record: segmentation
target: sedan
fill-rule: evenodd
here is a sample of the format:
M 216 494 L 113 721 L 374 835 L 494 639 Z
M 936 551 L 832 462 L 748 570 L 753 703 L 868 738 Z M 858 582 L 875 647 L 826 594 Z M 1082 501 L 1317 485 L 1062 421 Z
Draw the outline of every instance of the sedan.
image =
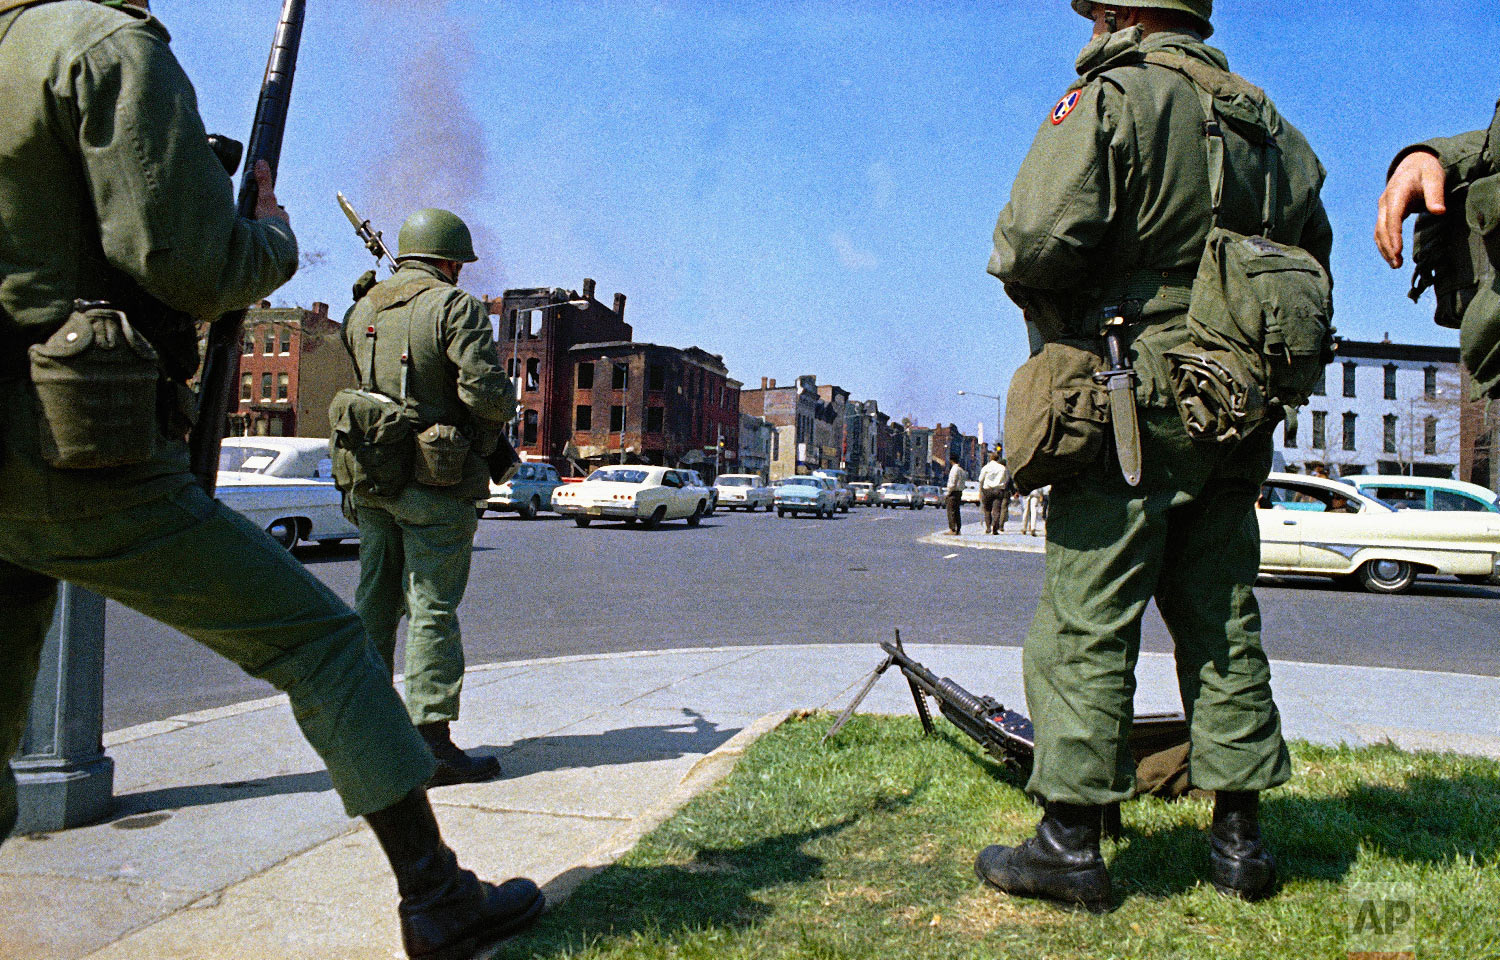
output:
M 933 485 L 924 485 L 916 488 L 921 495 L 925 506 L 943 506 L 945 497 L 942 487 Z
M 548 463 L 522 463 L 508 480 L 503 484 L 490 483 L 490 496 L 480 504 L 481 514 L 484 509 L 517 513 L 522 520 L 533 520 L 541 510 L 550 508 L 553 491 L 563 484 L 556 469 Z
M 685 519 L 689 526 L 697 526 L 708 509 L 708 494 L 705 488 L 693 486 L 683 471 L 659 466 L 641 465 L 618 465 L 598 468 L 582 482 L 562 485 L 553 493 L 552 508 L 556 513 L 572 517 L 579 527 L 587 527 L 596 519 L 615 519 L 653 529 L 665 520 Z
M 921 510 L 924 505 L 923 498 L 911 483 L 896 483 L 884 483 L 879 489 L 879 506 L 894 509 L 898 507 L 904 507 L 914 510 Z
M 793 476 L 780 481 L 775 486 L 775 508 L 779 517 L 785 517 L 787 513 L 797 514 L 809 513 L 822 518 L 832 517 L 835 510 L 834 494 L 828 480 L 811 476 Z
M 1483 583 L 1500 573 L 1500 516 L 1472 513 L 1443 513 L 1397 509 L 1342 482 L 1293 474 L 1272 473 L 1262 488 L 1256 513 L 1261 539 L 1261 573 L 1322 575 L 1359 585 L 1370 592 L 1392 594 L 1406 591 L 1419 575 L 1450 575 L 1466 582 Z
M 853 482 L 848 485 L 853 494 L 853 505 L 864 506 L 875 505 L 878 501 L 874 485 L 867 482 Z
M 215 497 L 262 528 L 274 539 L 289 549 L 305 539 L 330 544 L 358 537 L 358 527 L 343 514 L 341 495 L 333 483 L 328 439 L 299 437 L 254 437 L 225 437 L 221 447 Z
M 758 475 L 746 474 L 729 474 L 719 476 L 715 483 L 719 504 L 726 510 L 740 509 L 753 513 L 759 506 L 769 512 L 773 507 L 775 498 L 775 489 L 764 483 Z

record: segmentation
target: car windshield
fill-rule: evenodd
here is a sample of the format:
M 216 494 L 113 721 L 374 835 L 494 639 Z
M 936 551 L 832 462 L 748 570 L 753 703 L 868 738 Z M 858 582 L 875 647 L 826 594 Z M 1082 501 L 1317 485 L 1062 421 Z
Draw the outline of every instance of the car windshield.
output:
M 589 481 L 640 484 L 645 482 L 648 476 L 647 471 L 639 469 L 623 468 L 602 468 L 594 471 L 588 478 Z
M 274 462 L 280 453 L 276 450 L 258 447 L 230 445 L 223 445 L 220 450 L 218 469 L 224 471 L 234 471 L 250 473 L 264 473 Z
M 747 487 L 752 485 L 752 479 L 747 477 L 727 476 L 729 477 L 721 477 L 716 481 L 717 485 L 727 487 Z
M 782 481 L 782 486 L 801 486 L 820 487 L 821 483 L 816 479 L 809 477 L 794 477 Z

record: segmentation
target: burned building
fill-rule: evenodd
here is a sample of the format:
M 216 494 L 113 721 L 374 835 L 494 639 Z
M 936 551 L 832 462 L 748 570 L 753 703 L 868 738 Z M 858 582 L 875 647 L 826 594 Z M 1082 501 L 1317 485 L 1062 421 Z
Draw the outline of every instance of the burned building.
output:
M 357 385 L 357 373 L 341 338 L 342 323 L 329 317 L 327 303 L 315 302 L 311 308 L 272 308 L 266 300 L 246 312 L 238 380 L 227 419 L 226 435 L 253 435 L 321 437 L 329 436 L 328 407 L 336 391 Z

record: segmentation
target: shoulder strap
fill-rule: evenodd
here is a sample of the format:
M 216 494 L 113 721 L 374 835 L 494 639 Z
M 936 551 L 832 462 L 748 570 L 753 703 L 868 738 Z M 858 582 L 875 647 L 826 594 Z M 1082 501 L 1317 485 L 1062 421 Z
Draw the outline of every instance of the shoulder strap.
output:
M 408 303 L 422 292 L 447 285 L 434 277 L 419 276 L 397 284 L 379 284 L 366 295 L 365 299 L 369 302 L 375 313 L 367 327 L 366 335 L 370 346 L 369 360 L 361 378 L 363 389 L 376 393 L 375 380 L 376 342 L 378 338 L 377 325 L 379 314 L 394 307 Z M 408 321 L 404 326 L 404 344 L 400 359 L 401 375 L 399 399 L 405 401 L 407 394 L 410 359 L 411 325 Z
M 1167 51 L 1154 51 L 1144 54 L 1144 62 L 1173 70 L 1186 78 L 1195 88 L 1205 119 L 1204 126 L 1214 226 L 1221 226 L 1225 172 L 1224 132 L 1220 124 L 1217 103 L 1242 98 L 1256 104 L 1265 102 L 1264 92 L 1238 75 L 1184 55 Z M 1253 118 L 1236 113 L 1240 118 L 1259 127 L 1263 136 L 1261 145 L 1266 177 L 1263 201 L 1262 230 L 1268 238 L 1276 226 L 1276 212 L 1279 205 L 1278 188 L 1280 169 L 1280 150 L 1275 138 L 1258 117 Z

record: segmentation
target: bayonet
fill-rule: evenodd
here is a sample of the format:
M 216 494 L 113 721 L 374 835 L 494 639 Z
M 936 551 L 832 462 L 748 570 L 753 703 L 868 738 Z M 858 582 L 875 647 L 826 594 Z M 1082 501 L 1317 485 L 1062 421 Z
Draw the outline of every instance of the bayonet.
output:
M 1131 487 L 1140 484 L 1142 469 L 1139 427 L 1135 399 L 1135 387 L 1139 376 L 1132 366 L 1123 344 L 1127 322 L 1122 310 L 1116 306 L 1104 309 L 1102 331 L 1108 369 L 1094 375 L 1094 380 L 1104 386 L 1108 393 L 1117 458 L 1124 479 Z
M 341 208 L 365 246 L 378 261 L 386 261 L 393 274 L 398 268 L 395 257 L 385 243 L 381 232 L 374 229 L 368 219 L 362 219 L 342 192 L 337 192 L 336 197 Z

